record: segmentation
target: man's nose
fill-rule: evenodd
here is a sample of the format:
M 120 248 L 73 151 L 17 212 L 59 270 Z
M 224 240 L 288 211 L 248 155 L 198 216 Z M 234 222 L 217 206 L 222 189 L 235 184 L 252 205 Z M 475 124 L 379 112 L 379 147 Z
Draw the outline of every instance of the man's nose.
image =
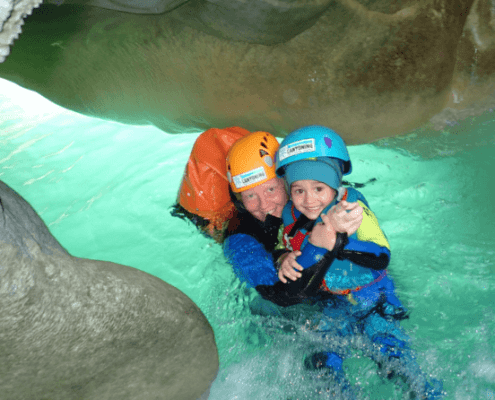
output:
M 266 196 L 260 196 L 260 200 L 259 198 L 260 204 L 260 209 L 264 211 L 268 211 L 270 204 L 270 203 L 267 198 L 264 197 Z

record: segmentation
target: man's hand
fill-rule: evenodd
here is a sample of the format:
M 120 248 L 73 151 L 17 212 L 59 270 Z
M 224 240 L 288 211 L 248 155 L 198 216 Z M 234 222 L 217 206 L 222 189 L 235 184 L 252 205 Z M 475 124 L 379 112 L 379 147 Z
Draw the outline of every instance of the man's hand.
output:
M 335 244 L 336 238 L 336 231 L 333 226 L 329 217 L 328 214 L 322 214 L 321 216 L 322 222 L 317 223 L 313 228 L 311 232 L 308 237 L 310 243 L 318 247 L 325 248 L 330 251 L 332 250 Z M 330 213 L 333 208 L 329 211 Z
M 363 209 L 358 202 L 353 202 L 341 201 L 330 209 L 327 214 L 330 222 L 336 232 L 346 232 L 349 237 L 354 233 L 355 233 L 361 224 L 363 217 Z

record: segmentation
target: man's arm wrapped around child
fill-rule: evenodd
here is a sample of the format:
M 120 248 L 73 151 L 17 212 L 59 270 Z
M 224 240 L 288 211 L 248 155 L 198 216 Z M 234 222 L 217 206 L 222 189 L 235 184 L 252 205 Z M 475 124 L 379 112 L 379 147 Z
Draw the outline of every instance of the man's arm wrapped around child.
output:
M 363 219 L 361 225 L 354 236 L 349 237 L 345 234 L 341 234 L 341 239 L 336 241 L 333 251 L 336 259 L 341 260 L 346 259 L 359 265 L 368 268 L 376 270 L 382 270 L 388 267 L 390 259 L 390 246 L 386 237 L 379 225 L 375 215 L 363 202 L 357 201 L 363 209 Z M 311 242 L 307 242 L 302 250 L 302 254 L 297 259 L 298 263 L 305 269 L 319 261 L 328 251 L 327 249 L 313 245 Z
M 278 283 L 271 287 L 257 287 L 258 291 L 266 298 L 277 303 L 281 301 L 285 303 L 300 302 L 302 298 L 320 295 L 319 288 L 324 278 L 325 274 L 336 260 L 347 260 L 362 267 L 378 271 L 386 269 L 390 260 L 390 247 L 387 239 L 380 227 L 374 213 L 370 210 L 366 201 L 362 195 L 358 202 L 363 209 L 363 219 L 357 231 L 349 238 L 346 233 L 337 233 L 334 247 L 331 251 L 314 245 L 307 240 L 302 249 L 302 254 L 297 257 L 297 262 L 302 266 L 301 277 L 295 281 L 284 284 Z

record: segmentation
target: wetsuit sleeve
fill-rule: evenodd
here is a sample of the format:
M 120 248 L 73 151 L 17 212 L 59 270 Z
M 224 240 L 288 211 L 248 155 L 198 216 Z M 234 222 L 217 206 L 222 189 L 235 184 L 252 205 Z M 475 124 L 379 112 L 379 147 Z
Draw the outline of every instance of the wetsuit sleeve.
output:
M 245 234 L 235 234 L 228 237 L 223 244 L 224 254 L 228 261 L 232 266 L 235 274 L 242 282 L 246 282 L 248 287 L 255 287 L 259 285 L 272 285 L 279 280 L 272 255 L 267 251 L 263 245 L 252 236 Z
M 357 232 L 357 239 L 350 237 L 347 243 L 337 257 L 339 259 L 347 259 L 361 266 L 377 270 L 382 270 L 388 267 L 390 259 L 390 246 L 386 237 L 379 225 L 376 217 L 372 211 L 362 201 L 358 201 L 363 209 L 363 220 Z

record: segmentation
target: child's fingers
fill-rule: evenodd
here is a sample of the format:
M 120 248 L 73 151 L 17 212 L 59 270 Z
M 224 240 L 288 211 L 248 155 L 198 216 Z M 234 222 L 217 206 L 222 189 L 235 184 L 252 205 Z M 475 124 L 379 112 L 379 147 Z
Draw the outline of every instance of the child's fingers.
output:
M 302 274 L 293 270 L 291 274 L 290 275 L 290 279 L 292 279 L 294 281 L 303 276 L 302 275 Z
M 300 251 L 295 251 L 291 253 L 290 252 L 288 263 L 290 267 L 290 272 L 294 271 L 292 270 L 297 270 L 301 271 L 304 269 L 303 268 L 296 260 L 298 256 L 302 254 Z M 296 272 L 296 276 L 298 277 L 302 276 Z
M 278 272 L 278 276 L 281 282 L 286 283 L 289 281 L 287 279 L 294 281 L 301 277 L 302 275 L 298 270 L 302 272 L 303 268 L 296 260 L 297 257 L 302 254 L 300 251 L 295 251 L 288 254 L 285 258 L 279 271 Z
M 287 280 L 284 276 L 281 270 L 280 272 L 279 270 L 278 274 L 279 280 L 285 284 L 286 282 L 287 284 Z
M 292 268 L 286 268 L 284 271 L 284 276 L 294 281 L 301 277 L 303 275 Z
M 295 269 L 299 271 L 303 271 L 304 268 L 298 263 L 296 262 L 298 261 L 293 261 L 295 262 L 291 263 L 292 267 Z

